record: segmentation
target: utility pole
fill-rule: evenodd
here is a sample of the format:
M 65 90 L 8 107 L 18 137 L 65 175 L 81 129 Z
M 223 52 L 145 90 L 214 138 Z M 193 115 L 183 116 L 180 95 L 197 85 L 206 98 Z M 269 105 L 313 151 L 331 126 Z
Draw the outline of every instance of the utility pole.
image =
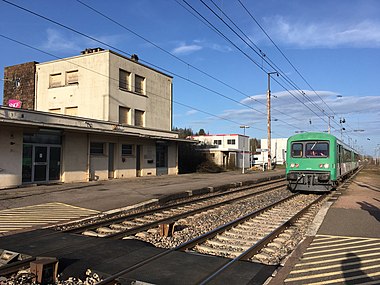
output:
M 330 121 L 331 118 L 334 118 L 334 116 L 330 115 L 328 117 L 328 134 L 332 133 L 331 132 Z
M 267 95 L 267 120 L 268 146 L 268 164 L 267 169 L 270 170 L 271 170 L 271 100 L 270 79 L 272 74 L 277 74 L 277 76 L 279 76 L 278 72 L 271 72 L 267 73 L 268 77 L 268 81 L 267 86 L 268 84 Z
M 249 128 L 249 126 L 244 125 L 239 127 L 244 129 L 243 149 L 243 157 L 242 170 L 242 174 L 246 173 L 245 172 L 245 132 L 246 128 Z

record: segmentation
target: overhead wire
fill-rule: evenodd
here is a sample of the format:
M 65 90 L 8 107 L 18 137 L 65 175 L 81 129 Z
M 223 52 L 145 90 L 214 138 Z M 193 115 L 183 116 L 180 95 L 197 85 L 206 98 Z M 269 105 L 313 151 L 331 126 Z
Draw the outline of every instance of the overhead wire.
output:
M 79 64 L 71 61 L 70 58 L 62 58 L 53 54 L 49 52 L 47 52 L 39 48 L 33 47 L 33 46 L 20 41 L 5 35 L 1 34 L 0 33 L 0 37 L 21 45 L 50 56 L 56 59 L 65 61 L 76 66 L 97 74 L 104 77 L 116 82 L 119 82 L 119 79 L 114 78 L 102 73 Z M 220 119 L 227 121 L 228 121 L 237 125 L 242 125 L 242 123 L 237 122 L 233 120 L 217 115 L 211 113 L 192 106 L 176 101 L 172 99 L 171 101 L 174 103 L 188 108 L 208 115 Z M 149 95 L 154 95 L 163 99 L 167 100 L 171 100 L 167 98 L 155 93 L 146 91 Z M 253 126 L 249 126 L 255 129 L 262 130 Z
M 268 74 L 269 70 L 265 70 L 265 68 L 261 66 L 251 57 L 233 42 L 218 29 L 209 21 L 198 11 L 185 0 L 181 0 L 187 5 L 197 14 L 206 22 L 208 23 L 208 25 L 212 26 L 214 30 L 218 31 L 218 35 L 219 34 L 227 41 L 231 44 L 242 53 L 260 69 L 264 72 Z M 312 112 L 318 117 L 320 118 L 327 123 L 327 121 L 308 106 L 303 102 L 289 90 L 280 82 L 275 78 L 272 79 L 283 88 L 297 100 Z
M 208 5 L 202 0 L 199 1 L 205 6 L 221 21 L 237 36 L 250 48 L 258 55 L 274 70 L 279 73 L 278 69 L 277 71 L 277 66 L 270 61 L 267 61 L 268 57 L 264 56 L 262 56 L 262 50 L 257 51 L 245 40 L 225 21 Z M 310 99 L 306 94 L 291 82 L 286 75 L 281 73 L 281 76 L 284 77 L 285 81 L 292 85 L 294 88 L 312 104 L 318 109 L 324 113 L 324 110 L 322 109 L 311 100 Z M 237 28 L 237 25 L 211 0 L 209 0 L 227 17 Z M 309 108 L 316 115 L 322 119 L 319 115 Z
M 184 64 L 192 68 L 214 80 L 235 91 L 243 95 L 247 98 L 265 106 L 266 104 L 250 96 L 230 85 L 195 66 L 185 61 L 172 53 L 168 51 L 146 38 L 135 32 L 129 28 L 96 9 L 80 0 L 75 0 L 79 3 L 96 13 L 107 19 L 117 25 L 128 31 L 134 35 L 147 42 L 160 50 L 165 53 L 173 57 Z M 278 112 L 291 118 L 297 120 L 290 115 L 275 108 L 273 110 Z M 276 118 L 275 119 L 283 122 L 287 124 L 292 127 L 296 126 L 291 125 L 287 122 Z M 256 109 L 252 109 L 264 115 L 265 113 Z M 250 107 L 249 105 L 245 105 L 243 106 Z M 181 5 L 183 4 L 178 3 Z
M 0 0 L 6 3 L 38 17 L 55 24 L 59 26 L 69 30 L 82 36 L 90 39 L 101 44 L 121 53 L 126 55 L 131 56 L 131 54 L 126 52 L 103 41 L 99 40 L 94 37 L 90 36 L 75 29 L 44 16 L 21 6 L 6 0 Z M 175 76 L 204 89 L 215 94 L 223 97 L 236 103 L 244 106 L 260 113 L 264 113 L 246 104 L 240 102 L 223 94 L 196 82 L 185 77 L 175 73 L 171 71 L 144 60 L 140 60 L 158 69 Z M 287 121 L 281 121 L 286 124 L 290 125 Z M 255 128 L 259 130 L 261 129 Z
M 262 31 L 268 38 L 275 47 L 286 60 L 290 65 L 303 80 L 310 88 L 320 99 L 330 110 L 335 116 L 335 113 L 330 107 L 319 95 L 304 77 L 283 52 L 273 40 L 270 36 L 252 14 L 241 1 L 242 0 L 237 0 L 241 5 L 243 8 L 252 19 L 259 27 Z

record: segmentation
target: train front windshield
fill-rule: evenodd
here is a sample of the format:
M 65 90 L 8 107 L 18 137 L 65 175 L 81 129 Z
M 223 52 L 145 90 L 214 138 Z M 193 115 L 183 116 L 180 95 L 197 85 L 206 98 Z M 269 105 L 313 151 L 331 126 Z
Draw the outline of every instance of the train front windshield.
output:
M 329 142 L 323 141 L 316 141 L 312 142 L 308 141 L 309 142 L 296 142 L 292 144 L 291 149 L 291 153 L 292 157 L 297 158 L 303 157 L 318 158 L 324 158 L 329 157 Z

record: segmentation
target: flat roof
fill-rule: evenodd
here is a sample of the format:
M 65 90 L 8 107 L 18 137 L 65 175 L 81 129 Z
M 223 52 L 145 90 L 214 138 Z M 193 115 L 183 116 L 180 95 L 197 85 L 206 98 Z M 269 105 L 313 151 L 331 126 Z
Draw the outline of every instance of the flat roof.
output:
M 192 143 L 192 141 L 178 138 L 178 133 L 171 131 L 160 130 L 126 125 L 121 125 L 117 123 L 73 116 L 64 115 L 32 110 L 19 109 L 0 106 L 0 124 L 4 124 L 22 126 L 29 126 L 69 130 L 87 133 L 99 133 L 116 135 L 121 136 L 128 136 L 142 138 Z

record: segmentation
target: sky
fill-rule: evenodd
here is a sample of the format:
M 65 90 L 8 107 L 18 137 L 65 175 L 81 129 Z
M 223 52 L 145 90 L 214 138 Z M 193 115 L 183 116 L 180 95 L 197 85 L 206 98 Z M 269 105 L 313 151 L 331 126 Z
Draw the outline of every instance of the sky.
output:
M 121 0 L 116 1 L 84 0 L 49 1 L 43 0 L 0 0 L 0 68 L 30 61 L 44 62 L 79 55 L 83 49 L 98 47 L 112 50 L 127 56 L 137 54 L 140 61 L 173 77 L 173 127 L 190 128 L 195 132 L 203 129 L 210 134 L 245 134 L 253 138 L 267 138 L 267 90 L 270 83 L 271 99 L 271 120 L 272 138 L 286 138 L 299 132 L 310 131 L 327 132 L 329 128 L 331 133 L 367 155 L 380 155 L 380 99 L 379 95 L 380 57 L 380 0 L 286 0 L 251 1 L 247 0 Z M 1 84 L 0 99 L 2 103 L 3 84 Z

